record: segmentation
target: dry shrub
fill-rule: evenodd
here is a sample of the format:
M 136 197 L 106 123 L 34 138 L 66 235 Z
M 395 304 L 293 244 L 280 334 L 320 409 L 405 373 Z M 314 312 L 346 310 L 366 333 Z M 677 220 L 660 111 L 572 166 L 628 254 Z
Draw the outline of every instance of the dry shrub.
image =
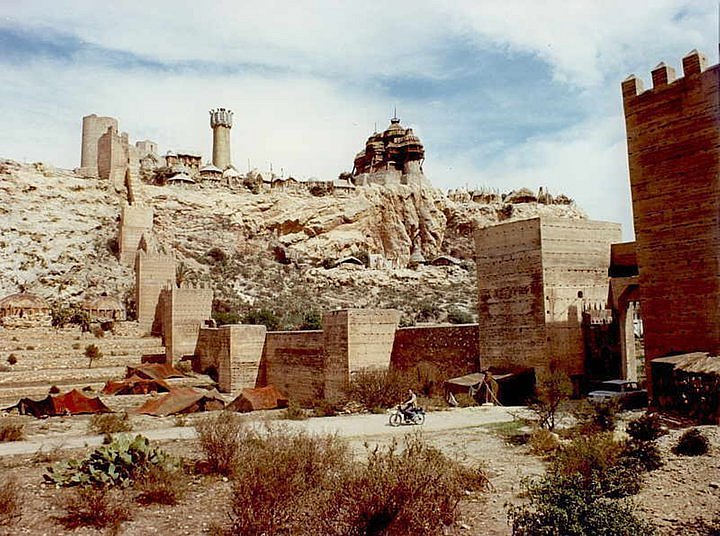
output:
M 710 446 L 708 438 L 697 428 L 692 428 L 683 433 L 672 450 L 674 454 L 688 456 L 700 456 L 708 453 Z
M 366 465 L 355 463 L 346 444 L 335 436 L 315 436 L 302 432 L 293 432 L 280 428 L 252 429 L 247 427 L 240 443 L 241 453 L 234 477 L 231 526 L 227 528 L 226 534 L 275 534 L 347 536 L 373 535 L 440 534 L 444 525 L 454 522 L 458 514 L 458 505 L 468 491 L 483 491 L 489 483 L 482 470 L 468 468 L 448 458 L 416 436 L 409 439 L 401 446 L 396 443 L 385 449 L 376 448 L 369 451 Z
M 131 518 L 131 511 L 124 499 L 122 493 L 116 490 L 110 490 L 104 487 L 83 486 L 64 490 L 58 499 L 58 504 L 64 512 L 56 518 L 59 523 L 69 530 L 85 526 L 93 527 L 99 529 L 109 528 L 117 530 L 121 523 Z
M 4 418 L 0 424 L 0 442 L 22 441 L 25 437 L 24 428 L 24 424 L 18 420 L 11 418 Z
M 137 497 L 138 502 L 145 505 L 152 504 L 174 505 L 178 503 L 186 491 L 187 480 L 184 473 L 180 469 L 159 465 L 153 465 L 136 481 L 135 486 L 140 493 Z
M 280 418 L 288 420 L 304 420 L 308 419 L 308 415 L 302 407 L 296 402 L 291 400 L 289 403 L 287 408 L 280 414 Z
M 333 510 L 336 506 L 334 495 L 352 467 L 349 451 L 346 445 L 335 436 L 314 436 L 301 432 L 294 433 L 278 428 L 255 431 L 247 427 L 241 445 L 241 453 L 234 477 L 230 534 L 332 534 L 329 525 L 334 520 Z
M 439 450 L 428 445 L 418 435 L 407 438 L 401 450 L 396 442 L 386 449 L 375 449 L 369 453 L 368 464 L 353 481 L 346 485 L 346 502 L 340 515 L 341 525 L 337 533 L 357 535 L 381 534 L 387 536 L 413 534 L 441 534 L 444 526 L 456 521 L 458 513 L 458 504 L 466 495 L 466 491 L 483 491 L 490 483 L 481 469 L 471 469 L 447 457 Z
M 16 480 L 8 478 L 3 478 L 0 482 L 0 525 L 8 525 L 13 520 L 19 516 L 21 512 L 20 488 Z
M 315 417 L 329 417 L 337 415 L 338 411 L 336 406 L 323 398 L 317 401 L 313 409 L 313 413 Z
M 536 455 L 546 457 L 550 456 L 556 453 L 561 446 L 557 434 L 543 428 L 536 428 L 530 435 L 528 442 L 531 452 Z
M 132 431 L 132 423 L 127 413 L 106 413 L 104 414 L 94 414 L 89 421 L 88 428 L 91 432 L 101 435 L 109 436 L 114 433 L 123 432 L 128 432 Z
M 202 472 L 227 476 L 232 474 L 237 463 L 240 453 L 240 441 L 245 432 L 244 420 L 239 416 L 230 412 L 222 412 L 215 416 L 204 419 L 195 425 L 199 438 L 200 445 L 205 457 L 199 468 Z
M 655 413 L 647 413 L 642 416 L 632 421 L 627 424 L 626 431 L 631 438 L 638 441 L 653 441 L 658 438 L 667 433 L 667 431 L 663 426 L 659 415 Z
M 403 401 L 407 396 L 407 390 L 410 386 L 409 380 L 399 373 L 388 370 L 365 369 L 355 372 L 351 378 L 348 393 L 349 398 L 362 404 L 371 411 L 377 408 L 386 408 L 391 407 Z
M 8 355 L 7 359 L 7 363 L 12 366 L 16 364 L 17 364 L 18 360 L 16 355 L 13 353 L 12 353 Z

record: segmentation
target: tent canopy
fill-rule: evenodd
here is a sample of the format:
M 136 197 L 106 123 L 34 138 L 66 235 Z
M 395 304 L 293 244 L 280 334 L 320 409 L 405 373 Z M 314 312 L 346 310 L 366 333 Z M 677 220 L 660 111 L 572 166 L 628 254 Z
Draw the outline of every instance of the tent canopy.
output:
M 133 375 L 128 378 L 122 380 L 116 381 L 111 380 L 107 382 L 103 388 L 102 393 L 108 395 L 146 394 L 153 392 L 167 392 L 172 388 L 163 379 L 152 379 L 142 378 L 136 375 Z
M 269 385 L 269 386 L 258 388 L 250 388 L 242 389 L 241 394 L 228 405 L 227 409 L 240 412 L 244 412 L 273 409 L 287 407 L 288 399 L 278 391 L 276 387 Z
M 6 409 L 17 409 L 20 414 L 27 415 L 32 415 L 38 418 L 45 416 L 56 416 L 85 414 L 108 413 L 113 412 L 97 397 L 88 397 L 78 390 L 74 389 L 67 393 L 59 395 L 49 395 L 44 399 L 40 400 L 36 400 L 28 398 L 23 398 L 14 406 Z
M 148 400 L 141 406 L 133 411 L 136 413 L 161 416 L 225 409 L 225 401 L 216 390 L 207 391 L 191 388 L 173 388 L 166 394 L 162 396 Z
M 133 367 L 128 365 L 126 372 L 126 378 L 130 378 L 133 376 L 146 379 L 156 379 L 179 378 L 186 376 L 171 365 L 166 363 L 148 363 Z

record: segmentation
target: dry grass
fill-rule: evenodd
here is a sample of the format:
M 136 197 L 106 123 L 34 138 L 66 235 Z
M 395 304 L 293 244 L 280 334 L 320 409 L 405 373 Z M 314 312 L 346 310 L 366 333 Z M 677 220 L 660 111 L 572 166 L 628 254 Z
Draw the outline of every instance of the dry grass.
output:
M 105 414 L 96 414 L 92 416 L 88 424 L 88 430 L 93 433 L 105 436 L 105 442 L 108 443 L 112 441 L 112 434 L 116 433 L 132 431 L 133 427 L 128 413 L 107 413 Z
M 291 420 L 304 420 L 308 419 L 308 413 L 298 404 L 294 401 L 291 400 L 288 405 L 288 406 L 280 415 L 280 419 Z
M 131 511 L 121 492 L 100 487 L 85 486 L 72 488 L 63 491 L 58 500 L 58 505 L 64 512 L 55 519 L 66 529 L 71 530 L 80 527 L 93 527 L 97 529 L 104 529 L 108 528 L 116 531 L 123 522 L 131 518 Z
M 394 443 L 390 448 L 369 450 L 366 462 L 358 464 L 353 458 L 346 443 L 335 436 L 317 436 L 270 426 L 260 430 L 245 425 L 240 431 L 235 469 L 233 473 L 233 495 L 229 526 L 225 528 L 225 534 L 362 535 L 442 534 L 443 526 L 456 521 L 459 503 L 469 492 L 485 490 L 489 483 L 482 470 L 470 468 L 451 460 L 416 436 L 401 445 Z
M 204 455 L 204 460 L 199 466 L 201 472 L 227 476 L 232 474 L 237 464 L 240 451 L 240 441 L 245 428 L 243 419 L 236 414 L 229 412 L 223 412 L 205 419 L 195 425 L 199 438 L 200 445 Z
M 409 381 L 405 375 L 387 370 L 366 369 L 355 372 L 351 378 L 347 396 L 352 400 L 361 403 L 368 409 L 372 411 L 379 408 L 387 408 L 398 404 L 407 398 L 407 391 L 410 386 Z
M 18 483 L 14 479 L 4 478 L 0 481 L 0 525 L 9 525 L 11 521 L 20 516 L 22 502 L 20 498 L 20 489 Z
M 547 457 L 551 456 L 557 452 L 561 445 L 557 434 L 543 428 L 536 428 L 530 435 L 528 442 L 528 444 L 532 453 L 538 456 Z
M 180 469 L 170 468 L 165 466 L 153 465 L 136 481 L 135 488 L 140 492 L 136 500 L 143 505 L 152 504 L 175 505 L 181 500 L 186 490 L 187 482 L 186 476 Z
M 5 442 L 20 441 L 25 439 L 24 424 L 19 421 L 19 420 L 11 418 L 4 418 L 0 424 L 0 442 Z

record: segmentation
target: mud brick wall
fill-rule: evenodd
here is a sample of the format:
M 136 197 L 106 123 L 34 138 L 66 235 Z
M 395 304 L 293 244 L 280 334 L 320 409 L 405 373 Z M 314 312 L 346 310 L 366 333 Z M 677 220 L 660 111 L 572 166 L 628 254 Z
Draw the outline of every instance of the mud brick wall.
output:
M 432 380 L 442 382 L 448 379 L 480 370 L 479 355 L 479 327 L 476 323 L 467 325 L 414 327 L 397 329 L 395 335 L 391 358 L 391 369 L 403 372 L 409 372 L 414 370 L 418 373 L 430 375 Z
M 350 372 L 363 368 L 374 367 L 387 369 L 390 365 L 390 360 L 395 334 L 400 318 L 400 311 L 388 309 L 348 309 L 350 310 L 327 313 L 325 319 L 333 315 L 337 315 L 347 323 L 348 368 Z
M 324 331 L 290 331 L 286 332 L 267 332 L 256 382 L 257 387 L 273 385 L 291 400 L 304 405 L 312 405 L 315 400 L 324 394 L 325 376 Z
M 546 337 L 540 226 L 538 218 L 502 224 L 478 230 L 476 234 L 476 252 L 478 299 L 479 347 L 480 360 L 483 368 L 513 364 L 528 366 L 540 366 L 546 363 Z
M 720 206 L 719 199 L 720 165 L 720 65 L 706 69 L 704 56 L 694 51 L 683 59 L 684 77 L 675 80 L 674 70 L 662 64 L 652 72 L 653 88 L 644 92 L 642 81 L 632 75 L 622 85 L 627 134 L 628 155 L 639 273 L 641 307 L 645 334 L 645 356 L 647 361 L 674 352 L 708 351 L 716 354 L 720 349 L 720 272 L 718 255 Z
M 152 333 L 159 334 L 162 321 L 162 316 L 158 310 L 159 298 L 162 289 L 167 288 L 168 282 L 175 283 L 175 258 L 171 255 L 148 253 L 142 249 L 137 252 L 135 263 L 135 273 L 136 277 L 135 292 L 137 319 L 142 331 L 147 334 Z
M 476 249 L 478 272 L 478 311 L 480 360 L 483 367 L 501 367 L 511 364 L 532 367 L 542 371 L 554 362 L 570 374 L 583 374 L 585 354 L 582 333 L 582 311 L 590 309 L 605 309 L 608 293 L 608 272 L 611 244 L 621 240 L 620 224 L 583 220 L 534 218 L 499 225 L 479 230 L 476 236 Z
M 253 325 L 227 325 L 217 328 L 200 328 L 195 351 L 194 367 L 201 373 L 213 368 L 217 373 L 218 389 L 222 392 L 230 393 L 234 395 L 239 394 L 243 388 L 255 388 L 265 341 L 266 330 L 265 326 Z
M 101 179 L 109 180 L 111 184 L 114 188 L 123 183 L 129 159 L 129 155 L 127 134 L 118 134 L 116 128 L 110 128 L 98 138 L 97 153 L 97 164 L 98 174 Z
M 171 284 L 161 292 L 160 304 L 163 314 L 163 336 L 166 349 L 166 361 L 171 363 L 181 357 L 195 354 L 200 329 L 211 314 L 213 295 L 212 289 L 187 287 L 177 288 Z
M 121 215 L 119 237 L 118 241 L 119 251 L 119 260 L 122 264 L 130 266 L 133 264 L 142 235 L 153 227 L 153 208 L 144 205 L 124 203 L 121 210 Z
M 622 240 L 621 224 L 588 220 L 542 219 L 541 221 L 541 239 L 545 309 L 545 320 L 548 339 L 547 353 L 550 360 L 555 360 L 568 374 L 584 374 L 585 354 L 582 327 L 582 311 L 587 310 L 604 310 L 607 304 L 609 285 L 608 272 L 611 256 L 611 245 Z

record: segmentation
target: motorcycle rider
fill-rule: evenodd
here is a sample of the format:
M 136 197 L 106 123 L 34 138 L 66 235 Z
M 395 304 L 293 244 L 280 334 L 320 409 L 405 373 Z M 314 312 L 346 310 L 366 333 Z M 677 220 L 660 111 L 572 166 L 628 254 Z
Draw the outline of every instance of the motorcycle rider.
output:
M 413 410 L 417 407 L 416 400 L 417 402 L 417 397 L 412 389 L 408 389 L 409 399 L 401 404 L 400 409 L 406 421 L 412 420 L 414 412 Z

